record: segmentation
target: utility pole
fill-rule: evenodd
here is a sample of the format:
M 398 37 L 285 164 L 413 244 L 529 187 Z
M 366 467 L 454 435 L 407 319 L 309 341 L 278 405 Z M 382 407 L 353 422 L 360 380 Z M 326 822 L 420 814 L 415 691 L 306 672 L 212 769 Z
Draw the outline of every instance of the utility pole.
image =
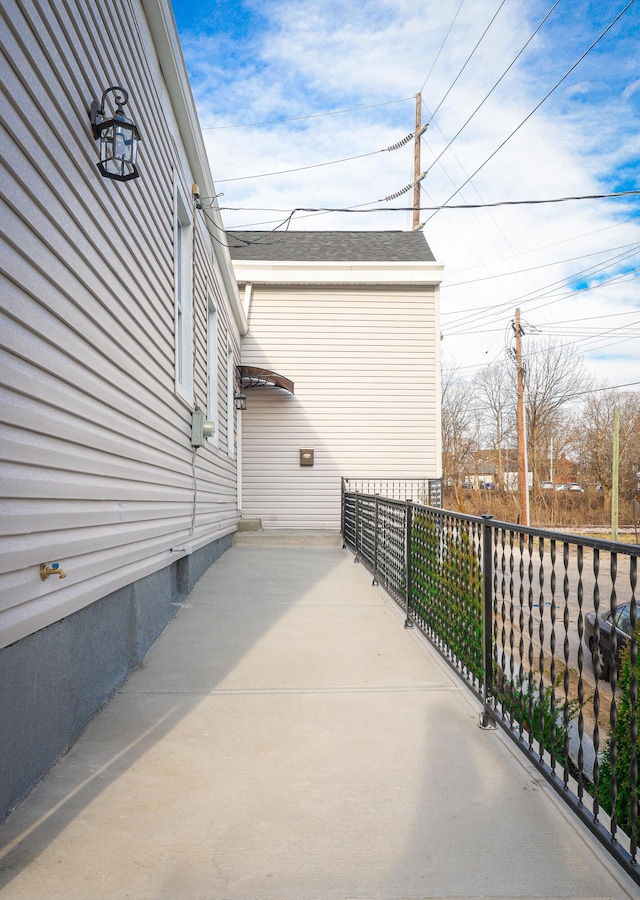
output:
M 514 327 L 516 344 L 517 386 L 517 421 L 518 443 L 518 478 L 521 514 L 521 525 L 529 526 L 528 479 L 526 456 L 526 442 L 524 396 L 524 386 L 521 337 L 523 333 L 520 320 L 520 308 L 517 307 Z
M 421 168 L 420 141 L 422 132 L 421 123 L 421 93 L 416 94 L 416 117 L 414 141 L 414 178 L 413 201 L 413 208 L 412 229 L 415 230 L 419 227 L 420 207 L 420 192 Z
M 611 522 L 612 541 L 618 541 L 618 524 L 619 502 L 619 408 L 614 408 L 613 443 L 612 476 Z

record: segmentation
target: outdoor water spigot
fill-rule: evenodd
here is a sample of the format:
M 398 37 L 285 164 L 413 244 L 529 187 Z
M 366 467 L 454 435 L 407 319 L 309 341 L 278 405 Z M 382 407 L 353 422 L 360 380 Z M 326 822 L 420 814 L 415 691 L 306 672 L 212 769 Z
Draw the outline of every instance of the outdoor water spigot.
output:
M 65 578 L 66 574 L 57 562 L 52 564 L 49 566 L 44 563 L 40 565 L 40 576 L 43 581 L 47 579 L 51 575 L 57 575 L 61 578 Z

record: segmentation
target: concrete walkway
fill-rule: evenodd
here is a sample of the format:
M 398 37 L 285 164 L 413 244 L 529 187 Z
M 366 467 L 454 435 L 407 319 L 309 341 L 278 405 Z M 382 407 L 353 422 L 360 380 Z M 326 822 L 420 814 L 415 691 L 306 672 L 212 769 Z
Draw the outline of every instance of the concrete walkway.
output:
M 136 672 L 90 725 L 85 734 L 0 830 L 0 891 L 3 899 L 132 900 L 324 900 L 447 897 L 624 898 L 640 894 L 501 733 L 478 729 L 478 704 L 416 632 L 403 630 L 401 613 L 346 551 L 331 547 L 262 546 L 258 542 L 233 547 L 212 566 Z

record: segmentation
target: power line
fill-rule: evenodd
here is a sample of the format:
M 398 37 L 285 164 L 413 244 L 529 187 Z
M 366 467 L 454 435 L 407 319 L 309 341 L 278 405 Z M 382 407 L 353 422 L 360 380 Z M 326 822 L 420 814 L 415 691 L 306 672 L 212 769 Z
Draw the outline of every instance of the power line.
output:
M 609 319 L 609 318 L 627 315 L 634 315 L 638 313 L 638 309 L 633 309 L 622 312 L 614 313 L 609 313 L 597 316 L 583 317 L 579 318 L 581 322 L 597 320 L 605 318 Z M 543 326 L 536 326 L 539 327 L 550 327 L 554 325 L 571 324 L 575 323 L 575 319 L 571 319 L 567 320 L 562 320 L 552 323 L 547 323 Z
M 534 114 L 540 107 L 568 77 L 604 37 L 633 4 L 636 0 L 630 0 L 627 4 L 593 42 L 588 48 L 580 57 L 547 93 L 523 120 L 474 172 L 445 202 L 441 208 L 448 208 L 446 205 L 467 183 L 479 173 L 488 163 L 506 144 L 517 132 Z M 439 210 L 436 210 L 426 221 L 430 221 Z
M 270 243 L 266 243 L 266 238 L 272 235 L 279 234 L 285 235 L 288 231 L 295 212 L 292 212 L 274 228 L 265 235 L 262 234 L 253 241 L 238 237 L 235 238 L 245 246 L 251 246 L 257 244 L 262 244 L 266 246 L 270 246 L 280 243 L 283 238 L 278 241 L 274 241 Z M 197 207 L 203 214 L 222 234 L 225 238 L 225 240 L 220 239 L 209 230 L 209 234 L 217 243 L 229 249 L 228 234 L 227 230 L 219 225 L 202 204 Z M 278 230 L 284 225 L 286 226 L 283 232 Z
M 422 93 L 427 82 L 447 41 L 464 4 L 465 0 L 461 0 L 460 4 L 457 10 L 446 34 L 434 59 L 425 79 L 419 92 Z
M 539 205 L 575 201 L 619 198 L 640 195 L 640 190 L 623 191 L 597 194 L 577 195 L 534 200 L 500 201 L 488 203 L 439 205 L 435 206 L 419 206 L 420 211 L 428 211 L 476 209 L 493 208 L 505 206 Z M 386 206 L 365 210 L 361 207 L 370 206 L 383 200 L 378 200 L 348 207 L 298 207 L 293 212 L 318 213 L 384 212 L 394 211 L 403 212 L 414 210 L 415 206 L 390 207 Z M 229 211 L 287 212 L 285 208 L 220 206 L 220 208 Z
M 588 333 L 569 331 L 541 330 L 543 326 L 535 326 L 543 336 L 558 338 L 580 338 L 585 341 L 592 340 L 597 340 L 609 333 L 592 330 Z M 485 328 L 481 329 L 473 329 L 462 331 L 455 331 L 444 334 L 443 337 L 449 338 L 470 335 L 495 334 L 499 334 L 503 332 L 504 328 Z M 636 329 L 625 336 L 625 340 L 636 340 L 640 338 L 640 329 Z
M 233 181 L 247 180 L 259 178 L 268 177 L 302 171 L 314 168 L 323 167 L 363 158 L 385 152 L 391 152 L 404 146 L 414 138 L 413 132 L 389 146 L 380 150 L 370 152 L 336 160 L 272 172 L 232 178 L 220 179 L 216 179 L 216 184 L 227 183 Z
M 323 167 L 363 158 L 374 155 L 382 151 L 372 151 L 367 153 L 331 161 L 283 170 L 272 172 L 232 178 L 220 179 L 216 179 L 216 184 L 245 180 L 268 177 L 302 171 L 314 168 Z
M 363 207 L 373 207 L 374 203 L 383 202 L 384 198 L 348 207 L 300 207 L 290 210 L 285 208 L 263 207 L 219 206 L 220 210 L 228 211 L 259 212 L 278 212 L 305 213 L 299 218 L 304 218 L 333 213 L 400 212 L 413 212 L 415 206 L 405 207 L 378 207 L 367 210 Z M 474 209 L 497 207 L 507 205 L 535 205 L 573 201 L 603 199 L 612 199 L 636 195 L 640 194 L 640 190 L 634 190 L 602 194 L 580 195 L 542 200 L 512 201 L 504 201 L 493 203 L 422 206 L 418 208 L 422 211 L 430 211 Z M 249 229 L 260 225 L 271 224 L 277 220 L 266 220 L 245 225 L 242 228 Z M 597 229 L 586 234 L 592 234 L 607 229 Z M 617 227 L 626 222 L 622 222 L 610 227 Z M 524 252 L 536 252 L 533 250 Z M 566 241 L 559 241 L 558 244 Z M 567 241 L 576 239 L 572 238 Z
M 459 320 L 448 323 L 446 327 L 469 326 L 475 321 L 476 324 L 491 324 L 483 320 L 504 312 L 515 302 L 519 302 L 523 305 L 533 303 L 551 295 L 552 299 L 535 307 L 531 308 L 529 312 L 543 308 L 565 299 L 572 298 L 604 286 L 610 286 L 615 283 L 619 283 L 631 276 L 635 276 L 637 269 L 630 272 L 619 274 L 599 283 L 585 288 L 572 290 L 567 293 L 563 293 L 558 296 L 553 296 L 549 289 L 544 293 L 537 294 L 526 299 L 527 295 L 513 299 L 506 303 L 500 304 L 489 310 L 480 310 L 474 315 L 464 316 Z M 557 282 L 547 286 L 551 288 L 563 282 Z M 576 281 L 582 280 L 575 277 Z M 571 286 L 567 283 L 566 287 Z
M 547 244 L 525 250 L 515 253 L 510 257 L 503 257 L 484 262 L 458 270 L 451 274 L 458 275 L 479 268 L 484 268 L 497 262 L 503 262 L 514 258 L 518 259 L 523 256 L 549 249 L 554 248 L 566 243 L 570 243 L 581 239 L 587 237 L 620 227 L 634 221 L 636 215 L 631 217 L 597 229 Z
M 489 324 L 498 316 L 503 315 L 516 301 L 522 305 L 529 304 L 551 297 L 552 299 L 535 307 L 529 309 L 529 312 L 551 305 L 565 299 L 594 290 L 598 288 L 620 282 L 635 275 L 636 269 L 630 272 L 617 274 L 596 284 L 584 288 L 570 289 L 572 283 L 578 283 L 590 274 L 592 276 L 615 264 L 609 261 L 609 265 L 600 269 L 595 267 L 543 287 L 537 291 L 533 291 L 497 305 L 490 309 L 478 309 L 456 320 L 449 322 L 445 327 L 451 328 L 468 326 L 472 324 Z M 557 295 L 552 292 L 561 288 L 569 291 Z
M 544 269 L 574 261 L 585 259 L 615 250 L 626 249 L 632 247 L 640 250 L 640 243 L 634 241 L 634 243 L 606 249 L 583 255 L 577 257 L 567 258 L 544 264 L 523 268 L 518 270 L 499 273 L 468 280 L 449 283 L 441 285 L 441 290 L 448 288 L 463 286 L 489 280 L 517 275 L 525 272 L 529 272 Z
M 431 119 L 433 119 L 463 73 L 468 64 L 471 60 L 496 18 L 506 2 L 506 0 L 502 0 L 499 7 L 496 11 L 461 68 L 444 95 L 431 115 Z
M 515 299 L 530 302 L 535 299 L 542 299 L 549 294 L 552 290 L 562 286 L 568 287 L 574 282 L 579 282 L 589 276 L 593 276 L 608 269 L 615 264 L 619 264 L 636 255 L 636 250 L 634 249 L 610 257 L 600 263 L 589 266 L 528 293 L 521 295 Z M 463 310 L 458 313 L 469 312 L 469 316 L 463 316 L 466 321 L 479 315 L 483 317 L 494 312 L 498 307 L 494 306 L 491 310 L 486 311 L 475 308 L 468 310 Z M 627 272 L 613 277 L 618 278 L 631 274 Z M 512 297 L 507 304 L 500 304 L 504 306 L 511 306 L 513 299 Z
M 522 268 L 523 264 L 518 258 L 509 239 L 498 221 L 491 211 L 489 211 L 489 217 L 492 222 L 506 244 L 511 251 L 514 258 L 518 259 Z M 456 186 L 455 182 L 440 160 L 438 164 L 454 188 Z M 487 236 L 498 252 L 502 252 L 492 233 L 487 230 Z M 452 156 L 459 166 L 465 176 L 467 174 L 464 166 L 454 151 L 452 151 Z M 485 202 L 485 198 L 480 193 L 476 185 L 471 185 L 480 202 Z M 457 230 L 449 218 L 443 212 L 443 216 L 450 228 L 457 232 Z M 478 215 L 474 214 L 476 220 L 484 232 L 486 230 Z M 489 267 L 483 260 L 482 265 L 485 272 L 490 273 Z M 436 127 L 444 139 L 444 135 L 438 123 L 436 123 Z M 461 191 L 460 198 L 466 202 L 465 195 Z M 465 239 L 465 243 L 472 249 L 472 253 L 476 255 L 475 250 L 470 247 L 469 243 Z M 506 294 L 506 290 L 498 283 L 503 292 Z M 433 202 L 432 198 L 427 194 L 428 198 Z
M 511 69 L 546 22 L 561 0 L 555 2 L 508 66 L 483 99 L 459 129 L 451 140 L 449 140 L 445 147 L 433 161 L 430 168 L 431 168 L 437 163 L 479 111 Z M 430 122 L 442 104 L 442 101 L 431 116 Z M 467 183 L 474 176 L 471 176 L 463 185 Z
M 591 338 L 597 338 L 603 335 L 603 331 L 596 329 L 560 330 L 552 330 L 556 327 L 556 323 L 552 323 L 548 325 L 542 324 L 535 326 L 535 330 L 546 336 L 555 337 L 583 337 L 585 340 Z M 505 328 L 471 328 L 470 330 L 449 332 L 443 336 L 452 337 L 462 336 L 470 334 L 482 334 L 501 333 Z M 630 332 L 630 337 L 640 337 L 640 330 Z M 627 327 L 630 327 L 638 324 L 638 322 L 633 322 Z
M 572 396 L 575 397 L 582 396 L 599 392 L 610 390 L 615 390 L 620 388 L 629 387 L 633 386 L 640 385 L 640 380 L 635 382 L 625 383 L 611 386 L 607 386 L 599 388 L 592 389 L 587 391 L 583 391 Z
M 279 124 L 288 122 L 305 120 L 315 118 L 348 113 L 358 111 L 371 109 L 393 104 L 405 102 L 416 99 L 413 96 L 411 97 L 351 108 L 330 111 L 302 116 L 282 118 L 281 119 L 247 123 L 239 123 L 227 125 L 202 127 L 202 131 L 249 127 L 255 127 L 265 125 Z

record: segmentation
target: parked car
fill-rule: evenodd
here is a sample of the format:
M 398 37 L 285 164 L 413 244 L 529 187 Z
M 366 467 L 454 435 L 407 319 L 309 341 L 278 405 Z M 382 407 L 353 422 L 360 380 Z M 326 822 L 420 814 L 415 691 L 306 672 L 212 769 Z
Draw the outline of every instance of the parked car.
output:
M 584 489 L 577 483 L 570 483 L 556 484 L 556 491 L 575 491 L 584 493 Z
M 616 641 L 616 652 L 615 657 L 616 667 L 619 673 L 621 666 L 621 653 L 624 645 L 628 642 L 631 631 L 630 613 L 631 609 L 630 603 L 622 603 L 615 609 L 615 615 L 610 611 L 606 615 L 601 612 L 598 613 L 599 641 L 596 648 L 595 629 L 596 613 L 592 612 L 587 613 L 585 619 L 585 632 L 589 648 L 592 654 L 592 663 L 596 672 L 596 659 L 599 659 L 600 678 L 609 679 L 613 662 L 612 641 L 612 634 L 615 629 Z
M 543 481 L 540 483 L 541 489 L 553 490 L 554 487 L 553 482 L 549 481 Z

